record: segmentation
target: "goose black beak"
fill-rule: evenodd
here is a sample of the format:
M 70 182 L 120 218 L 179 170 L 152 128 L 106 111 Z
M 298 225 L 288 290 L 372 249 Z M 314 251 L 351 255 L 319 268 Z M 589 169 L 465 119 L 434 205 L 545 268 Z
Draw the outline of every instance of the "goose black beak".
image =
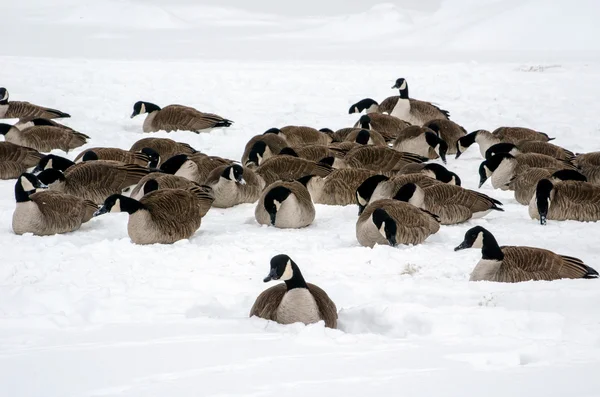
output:
M 487 181 L 487 178 L 481 178 L 479 184 L 478 188 L 481 188 L 483 184 Z
M 458 151 L 456 153 L 455 159 L 458 159 L 462 154 L 462 152 Z
M 274 227 L 276 220 L 276 214 L 277 216 L 276 212 L 271 212 L 273 213 L 269 213 L 270 217 L 271 225 L 273 225 Z
M 390 236 L 388 239 L 388 242 L 390 246 L 395 247 L 397 246 L 397 242 L 395 234 L 394 236 Z
M 540 224 L 542 225 L 546 225 L 547 223 L 547 214 L 540 214 Z
M 135 117 L 137 114 L 136 113 L 132 113 L 130 117 L 131 119 Z
M 96 217 L 105 214 L 109 212 L 107 208 L 104 206 L 101 207 L 101 208 L 96 211 L 93 215 L 93 217 Z
M 265 277 L 263 281 L 266 282 L 268 282 L 272 280 L 278 280 L 279 278 L 277 275 L 275 267 L 270 270 L 270 272 L 267 277 Z
M 467 245 L 467 244 L 464 240 L 460 245 L 454 248 L 454 251 L 457 251 L 469 248 Z

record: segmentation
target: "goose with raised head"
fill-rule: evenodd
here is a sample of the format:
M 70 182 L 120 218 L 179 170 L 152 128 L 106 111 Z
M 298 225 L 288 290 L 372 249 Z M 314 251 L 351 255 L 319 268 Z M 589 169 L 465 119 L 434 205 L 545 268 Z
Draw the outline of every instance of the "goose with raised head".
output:
M 447 143 L 448 147 L 447 154 L 457 154 L 457 143 L 460 138 L 464 137 L 467 133 L 463 127 L 456 123 L 450 120 L 444 119 L 436 119 L 425 123 L 423 127 L 427 127 L 436 133 L 441 139 Z
M 209 207 L 214 197 L 199 187 L 192 187 L 187 189 L 160 189 L 149 192 L 142 197 L 139 201 L 119 194 L 112 195 L 106 199 L 103 205 L 94 215 L 97 216 L 111 212 L 127 212 L 129 216 L 127 228 L 130 239 L 136 244 L 171 244 L 184 239 L 189 239 L 200 228 L 203 215 L 199 208 Z M 153 187 L 154 181 L 148 181 L 145 186 Z
M 470 133 L 460 138 L 456 144 L 456 158 L 459 158 L 472 144 L 477 143 L 482 157 L 484 157 L 487 150 L 493 145 L 504 142 L 516 144 L 523 141 L 532 141 L 547 142 L 556 138 L 550 138 L 547 134 L 526 128 L 518 127 L 500 127 L 492 132 L 485 130 L 478 130 Z
M 548 219 L 560 221 L 569 220 L 574 220 L 584 222 L 595 222 L 600 220 L 600 187 L 587 182 L 569 180 L 560 182 L 554 182 L 548 179 L 542 179 L 537 184 L 535 193 L 532 198 L 529 204 L 529 214 L 532 219 L 539 219 L 541 224 L 545 225 Z
M 282 254 L 273 257 L 270 262 L 270 272 L 263 281 L 280 280 L 285 281 L 264 291 L 258 296 L 250 311 L 250 317 L 254 316 L 284 324 L 300 323 L 309 324 L 324 321 L 326 327 L 337 329 L 337 307 L 324 290 L 317 286 L 306 282 L 298 266 L 288 255 Z
M 477 225 L 466 232 L 463 242 L 453 250 L 457 251 L 469 248 L 481 248 L 482 257 L 475 267 L 470 277 L 470 281 L 510 282 L 510 283 L 540 280 L 548 281 L 562 279 L 585 279 L 598 278 L 598 271 L 584 264 L 580 259 L 568 256 L 560 255 L 545 249 L 523 246 L 499 246 L 494 236 L 487 229 Z
M 14 232 L 19 235 L 30 233 L 40 236 L 44 236 L 71 232 L 79 229 L 82 224 L 89 221 L 98 207 L 95 203 L 68 194 L 46 190 L 37 190 L 43 186 L 34 174 L 24 173 L 18 178 L 15 188 L 16 207 L 12 219 L 12 227 Z
M 44 156 L 36 150 L 31 148 L 18 145 L 8 142 L 0 142 L 0 179 L 11 179 L 18 178 L 21 174 L 25 172 L 30 168 L 35 167 Z
M 180 130 L 185 131 L 191 131 L 197 133 L 210 131 L 214 128 L 229 127 L 234 122 L 215 114 L 201 112 L 191 107 L 175 104 L 162 108 L 157 105 L 149 102 L 139 101 L 134 104 L 131 118 L 146 113 L 148 114 L 143 124 L 143 132 L 156 132 L 162 130 L 168 132 L 176 131 Z
M 446 154 L 448 150 L 448 144 L 429 128 L 416 126 L 411 126 L 401 130 L 393 144 L 393 149 L 402 152 L 412 153 L 432 159 L 442 158 L 440 159 L 446 164 Z
M 392 89 L 399 89 L 399 95 L 386 98 L 379 106 L 379 111 L 386 113 L 405 121 L 413 125 L 422 126 L 429 121 L 437 119 L 449 119 L 449 112 L 438 107 L 429 102 L 413 99 L 409 97 L 408 85 L 406 79 L 402 78 L 398 78 L 395 83 Z
M 212 205 L 218 208 L 227 208 L 244 203 L 253 203 L 258 200 L 265 185 L 263 179 L 257 176 L 252 169 L 236 164 L 230 165 L 223 165 L 216 168 L 211 172 L 204 183 L 212 188 L 214 192 L 215 199 Z
M 266 187 L 262 193 L 255 210 L 255 217 L 258 223 L 264 225 L 271 225 L 280 228 L 302 228 L 308 226 L 314 221 L 315 215 L 315 209 L 310 194 L 305 186 L 301 183 L 297 181 L 278 181 Z
M 261 165 L 264 161 L 273 156 L 279 154 L 282 149 L 289 146 L 285 139 L 277 134 L 261 134 L 250 139 L 246 145 L 241 160 L 242 165 L 253 168 Z
M 332 137 L 329 135 L 311 127 L 303 126 L 285 126 L 280 129 L 278 128 L 272 128 L 266 131 L 263 135 L 274 134 L 285 140 L 288 146 L 297 147 L 307 145 L 326 145 L 332 142 Z
M 69 129 L 52 126 L 33 126 L 22 131 L 15 127 L 4 123 L 0 123 L 0 134 L 4 135 L 6 141 L 19 145 L 29 147 L 42 152 L 49 152 L 55 149 L 59 149 L 68 152 L 73 149 L 84 145 L 90 137 L 84 134 Z
M 405 202 L 392 199 L 382 199 L 373 202 L 366 207 L 359 217 L 356 224 L 356 234 L 358 242 L 363 246 L 372 247 L 377 244 L 395 246 L 399 244 L 421 244 L 431 235 L 437 233 L 440 227 L 439 220 L 435 215 Z
M 312 175 L 308 175 L 299 179 L 299 181 L 306 186 L 310 194 L 312 201 L 317 204 L 336 205 L 344 206 L 356 203 L 356 191 L 361 184 L 369 177 L 376 175 L 375 171 L 360 169 L 337 169 L 327 176 L 323 177 Z
M 0 87 L 0 119 L 22 119 L 43 118 L 47 119 L 62 118 L 68 118 L 70 115 L 61 111 L 37 105 L 22 101 L 9 101 L 9 93 L 7 89 L 3 87 Z

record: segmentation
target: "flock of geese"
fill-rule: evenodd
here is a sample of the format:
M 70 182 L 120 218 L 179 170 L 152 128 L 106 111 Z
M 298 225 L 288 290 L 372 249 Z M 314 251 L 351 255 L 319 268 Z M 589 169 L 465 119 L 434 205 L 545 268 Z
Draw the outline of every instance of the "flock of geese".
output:
M 420 244 L 445 225 L 459 224 L 502 209 L 502 202 L 482 193 L 462 187 L 460 177 L 432 159 L 446 163 L 448 154 L 458 159 L 471 145 L 478 144 L 483 160 L 479 168 L 480 188 L 489 178 L 494 189 L 513 190 L 517 201 L 528 207 L 529 216 L 544 225 L 549 220 L 599 221 L 600 217 L 600 152 L 576 154 L 552 143 L 548 135 L 528 128 L 501 127 L 492 132 L 480 130 L 469 133 L 449 118 L 449 113 L 428 102 L 410 98 L 406 79 L 399 78 L 393 87 L 400 93 L 379 103 L 368 97 L 351 106 L 348 113 L 364 113 L 352 127 L 335 130 L 298 126 L 275 127 L 249 139 L 240 161 L 208 155 L 186 144 L 163 138 L 144 137 L 127 149 L 101 147 L 85 149 L 73 161 L 48 152 L 57 149 L 68 152 L 87 143 L 90 137 L 53 120 L 70 114 L 25 102 L 10 101 L 7 89 L 0 88 L 0 118 L 19 119 L 15 125 L 0 124 L 5 141 L 0 143 L 0 179 L 17 179 L 12 227 L 16 234 L 50 235 L 75 231 L 92 218 L 107 213 L 128 212 L 128 233 L 133 244 L 168 244 L 191 237 L 201 226 L 203 216 L 213 207 L 228 208 L 244 203 L 255 203 L 256 222 L 278 228 L 301 228 L 310 225 L 316 217 L 315 204 L 359 206 L 355 237 L 362 246 Z M 466 232 L 464 240 L 456 249 L 481 248 L 482 258 L 471 273 L 471 280 L 507 282 L 569 278 L 598 278 L 598 273 L 578 259 L 542 249 L 520 246 L 499 246 L 491 232 L 477 225 Z M 286 324 L 295 322 L 312 323 L 323 320 L 328 327 L 337 327 L 337 307 L 322 289 L 305 281 L 297 264 L 288 255 L 277 255 L 271 259 L 269 276 L 263 281 L 280 280 L 285 281 L 260 294 L 249 314 Z M 233 121 L 183 105 L 160 106 L 142 100 L 134 104 L 132 118 L 144 114 L 143 132 L 186 130 L 198 133 L 231 126 Z

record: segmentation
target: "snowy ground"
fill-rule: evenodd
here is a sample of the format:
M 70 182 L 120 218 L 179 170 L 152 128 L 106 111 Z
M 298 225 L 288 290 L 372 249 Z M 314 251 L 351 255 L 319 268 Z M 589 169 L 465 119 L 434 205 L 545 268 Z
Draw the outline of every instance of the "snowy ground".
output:
M 469 228 L 478 223 L 491 230 L 501 244 L 533 245 L 580 258 L 600 271 L 597 246 L 599 225 L 572 222 L 536 224 L 508 192 L 495 191 L 487 184 L 480 190 L 504 202 L 506 211 L 463 225 L 444 227 L 421 246 L 361 248 L 355 238 L 356 207 L 317 206 L 317 220 L 307 229 L 285 231 L 256 225 L 253 205 L 211 210 L 193 239 L 170 246 L 141 247 L 130 244 L 126 230 L 127 216 L 110 214 L 93 220 L 73 234 L 50 237 L 15 236 L 9 227 L 14 208 L 13 181 L 0 182 L 0 396 L 212 396 L 381 396 L 401 393 L 407 396 L 557 396 L 591 397 L 600 395 L 600 286 L 593 280 L 534 282 L 509 285 L 468 282 L 469 273 L 481 255 L 477 250 L 453 251 Z M 93 137 L 86 147 L 107 146 L 126 148 L 141 137 L 142 118 L 129 119 L 134 101 L 144 100 L 163 105 L 179 102 L 234 119 L 234 127 L 202 136 L 186 132 L 153 134 L 190 143 L 201 151 L 238 160 L 248 139 L 271 127 L 295 124 L 336 129 L 354 124 L 358 117 L 346 114 L 351 103 L 368 96 L 380 100 L 395 93 L 389 88 L 397 77 L 407 77 L 412 97 L 437 102 L 468 130 L 508 125 L 533 127 L 557 138 L 555 142 L 577 152 L 600 150 L 597 92 L 600 71 L 596 1 L 404 0 L 381 6 L 375 0 L 327 3 L 308 0 L 282 11 L 283 2 L 230 0 L 226 2 L 158 1 L 0 0 L 6 36 L 0 51 L 0 85 L 9 88 L 12 98 L 55 107 L 74 115 L 65 123 Z M 246 316 L 257 295 L 269 285 L 262 282 L 269 269 L 269 258 L 286 252 L 299 264 L 307 280 L 324 288 L 339 307 L 339 330 L 324 329 L 323 324 L 282 326 Z M 477 189 L 479 153 L 475 146 L 458 160 L 449 159 L 448 168 L 460 174 L 466 188 Z M 509 63 L 473 61 L 492 58 L 513 61 Z

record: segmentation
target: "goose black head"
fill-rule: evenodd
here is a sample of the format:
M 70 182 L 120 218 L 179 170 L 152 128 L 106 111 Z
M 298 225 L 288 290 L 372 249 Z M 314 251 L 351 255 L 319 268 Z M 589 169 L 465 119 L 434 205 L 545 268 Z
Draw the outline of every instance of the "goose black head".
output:
M 368 204 L 374 192 L 377 187 L 381 182 L 389 180 L 389 177 L 383 175 L 374 175 L 368 178 L 357 188 L 356 195 L 357 203 L 359 207 L 359 216 L 363 212 L 365 208 Z
M 400 97 L 404 99 L 408 99 L 409 98 L 408 87 L 406 79 L 402 78 L 398 78 L 395 83 L 392 87 L 392 89 L 399 89 L 400 95 Z
M 361 113 L 366 110 L 366 113 L 374 112 L 378 110 L 379 104 L 374 100 L 370 98 L 366 98 L 352 105 L 349 110 L 349 114 L 360 113 Z
M 0 133 L 1 135 L 5 135 L 12 129 L 10 128 L 15 128 L 11 125 L 6 123 L 0 123 Z
M 440 157 L 445 164 L 446 162 L 446 154 L 448 150 L 448 144 L 443 140 L 436 134 L 432 131 L 425 131 L 425 138 L 427 143 Z
M 359 131 L 355 139 L 355 142 L 360 144 L 363 145 L 368 145 L 371 140 L 371 133 L 369 130 L 363 129 Z
M 501 142 L 493 145 L 488 148 L 485 153 L 485 158 L 488 160 L 493 156 L 500 153 L 508 153 L 514 156 L 515 155 L 519 154 L 519 151 L 515 144 L 505 142 Z
M 55 168 L 50 168 L 43 171 L 37 175 L 37 178 L 44 184 L 49 186 L 54 183 L 60 183 L 65 181 L 66 179 L 63 173 Z
M 6 88 L 2 87 L 0 87 L 0 105 L 3 105 L 8 103 L 9 95 L 8 91 Z
M 371 129 L 371 118 L 367 115 L 363 115 L 359 120 L 360 128 L 366 129 L 369 130 Z
M 248 158 L 245 165 L 251 167 L 257 167 L 261 165 L 263 161 L 267 158 L 266 154 L 271 153 L 270 149 L 264 141 L 258 141 L 253 144 L 249 153 Z
M 186 162 L 190 161 L 188 155 L 183 154 L 179 154 L 170 158 L 166 161 L 161 164 L 160 169 L 162 171 L 165 173 L 175 175 L 183 166 Z
M 567 169 L 562 169 L 564 170 L 555 171 L 557 172 L 553 173 L 551 177 L 558 180 L 565 181 L 577 181 L 586 182 L 589 180 L 584 175 L 579 172 L 575 170 Z
M 270 217 L 271 225 L 275 225 L 277 213 L 287 198 L 292 194 L 291 190 L 285 187 L 281 186 L 276 186 L 269 191 L 266 195 L 264 199 L 264 207 Z
M 152 113 L 153 111 L 157 111 L 161 109 L 160 107 L 152 103 L 143 101 L 139 101 L 134 104 L 133 109 L 133 113 L 131 114 L 131 118 L 133 118 L 138 115 L 140 115 L 146 113 Z
M 479 170 L 480 179 L 479 188 L 484 184 L 487 180 L 500 165 L 504 161 L 509 161 L 514 160 L 514 156 L 507 153 L 499 153 L 494 155 L 488 160 L 483 161 L 480 165 Z
M 145 147 L 147 148 L 142 148 L 140 152 L 148 156 L 149 161 L 148 164 L 148 168 L 153 169 L 155 169 L 160 161 L 160 154 L 152 148 L 149 148 Z
M 221 175 L 225 179 L 245 185 L 247 183 L 243 177 L 244 171 L 242 166 L 238 164 L 233 164 L 226 167 L 223 171 Z
M 540 225 L 546 225 L 548 212 L 551 204 L 552 196 L 552 191 L 554 188 L 554 184 L 550 180 L 546 179 L 541 179 L 538 183 L 536 187 L 536 202 L 540 220 Z
M 484 240 L 488 235 L 492 234 L 484 228 L 480 226 L 476 226 L 466 231 L 463 242 L 453 250 L 457 251 L 470 248 L 483 248 Z
M 16 202 L 24 202 L 29 200 L 29 195 L 35 193 L 37 189 L 42 188 L 46 188 L 47 186 L 41 183 L 35 175 L 31 173 L 22 173 L 19 177 L 15 185 L 15 196 Z
M 297 265 L 288 255 L 281 254 L 273 257 L 270 262 L 270 270 L 268 276 L 262 281 L 267 282 L 274 280 L 281 280 L 285 282 L 288 290 L 296 288 L 307 288 L 307 285 Z
M 52 154 L 50 154 L 41 158 L 38 164 L 32 172 L 37 173 L 47 169 L 56 169 L 62 172 L 66 171 L 67 169 L 76 164 L 70 160 L 63 157 Z
M 132 214 L 145 207 L 140 202 L 134 199 L 118 194 L 113 194 L 107 198 L 101 208 L 97 210 L 94 214 L 94 216 L 99 216 L 107 213 L 126 212 L 129 214 Z
M 377 228 L 382 236 L 387 240 L 390 246 L 395 247 L 397 244 L 396 234 L 397 230 L 397 225 L 394 219 L 384 210 L 378 207 L 372 214 L 372 220 L 374 224 Z
M 459 176 L 455 173 L 450 171 L 441 164 L 433 163 L 427 163 L 424 168 L 425 173 L 429 173 L 426 171 L 430 171 L 434 178 L 444 183 L 455 184 L 453 185 L 461 186 L 461 180 Z
M 475 140 L 477 135 L 479 131 L 474 131 L 458 139 L 456 145 L 457 152 L 456 153 L 456 157 L 454 158 L 458 159 L 462 154 L 465 151 L 473 144 L 475 143 Z

